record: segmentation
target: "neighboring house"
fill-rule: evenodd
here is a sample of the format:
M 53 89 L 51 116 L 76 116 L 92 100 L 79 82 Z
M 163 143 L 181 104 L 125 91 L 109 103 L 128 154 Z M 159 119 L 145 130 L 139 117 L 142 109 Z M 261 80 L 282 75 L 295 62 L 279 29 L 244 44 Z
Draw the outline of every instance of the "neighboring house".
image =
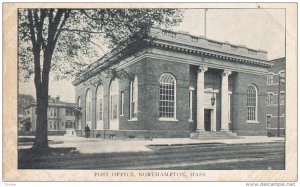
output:
M 91 128 L 91 136 L 144 137 L 148 136 L 155 137 L 190 137 L 191 133 L 199 135 L 210 133 L 232 132 L 238 135 L 267 135 L 266 124 L 266 105 L 265 101 L 267 89 L 266 75 L 272 64 L 267 58 L 267 51 L 250 49 L 244 46 L 235 45 L 216 41 L 183 33 L 179 33 L 153 28 L 150 34 L 154 39 L 151 50 L 146 50 L 121 61 L 119 65 L 112 65 L 121 51 L 114 50 L 93 64 L 94 68 L 92 72 L 88 72 L 78 77 L 73 83 L 76 90 L 77 104 L 82 110 L 82 114 L 79 119 L 80 124 L 88 124 Z M 105 66 L 118 70 L 124 70 L 128 74 L 127 78 L 104 77 L 100 82 L 98 78 Z M 82 125 L 76 131 L 79 136 L 83 134 L 84 126 Z M 94 82 L 90 85 L 86 83 Z
M 30 95 L 22 94 L 18 94 L 18 129 L 21 130 L 30 130 L 30 125 L 31 124 L 27 123 L 28 124 L 22 123 L 22 119 L 23 120 L 25 115 L 25 111 L 26 107 L 30 105 L 31 103 L 35 101 L 34 97 Z
M 22 94 L 18 94 L 18 114 L 25 114 L 25 108 L 30 104 L 35 101 L 34 97 L 30 95 Z
M 269 69 L 269 72 L 267 76 L 267 101 L 266 122 L 266 126 L 268 133 L 269 136 L 285 136 L 285 97 L 286 99 L 285 92 L 285 67 L 286 61 L 284 56 L 283 58 L 275 59 L 271 61 L 274 65 L 273 67 Z
M 69 103 L 61 101 L 60 101 L 59 97 L 53 98 L 49 97 L 48 102 L 48 131 L 63 131 L 70 130 L 70 131 L 74 130 L 76 125 L 77 125 L 76 121 L 76 117 L 78 110 L 75 103 Z M 22 121 L 27 122 L 29 122 L 31 127 L 30 130 L 35 132 L 36 128 L 36 123 L 37 117 L 36 113 L 37 103 L 33 101 L 26 109 L 25 120 Z

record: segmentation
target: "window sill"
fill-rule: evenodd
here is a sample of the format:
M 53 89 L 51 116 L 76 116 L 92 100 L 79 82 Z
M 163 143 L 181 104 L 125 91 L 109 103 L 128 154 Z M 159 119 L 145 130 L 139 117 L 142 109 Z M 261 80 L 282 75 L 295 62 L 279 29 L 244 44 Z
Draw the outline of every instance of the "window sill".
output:
M 157 120 L 162 121 L 179 121 L 177 119 L 173 118 L 160 118 Z
M 132 118 L 132 119 L 127 120 L 129 121 L 138 121 L 138 119 L 136 118 Z
M 193 120 L 191 119 L 189 119 L 188 122 L 193 122 Z
M 124 114 L 119 115 L 122 116 L 124 116 Z
M 257 121 L 246 121 L 246 123 L 248 123 L 257 124 L 261 122 Z

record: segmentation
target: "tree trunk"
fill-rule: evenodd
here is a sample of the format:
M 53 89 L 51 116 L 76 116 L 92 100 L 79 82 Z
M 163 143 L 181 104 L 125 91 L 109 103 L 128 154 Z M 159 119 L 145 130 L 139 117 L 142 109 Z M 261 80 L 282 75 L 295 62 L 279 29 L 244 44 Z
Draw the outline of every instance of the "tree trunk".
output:
M 34 150 L 41 153 L 46 149 L 48 148 L 48 133 L 47 129 L 48 123 L 47 119 L 48 99 L 48 83 L 46 84 L 42 84 L 41 87 L 39 87 L 40 90 L 37 89 L 36 93 L 37 95 L 37 113 L 36 130 L 35 143 L 34 141 L 33 150 Z

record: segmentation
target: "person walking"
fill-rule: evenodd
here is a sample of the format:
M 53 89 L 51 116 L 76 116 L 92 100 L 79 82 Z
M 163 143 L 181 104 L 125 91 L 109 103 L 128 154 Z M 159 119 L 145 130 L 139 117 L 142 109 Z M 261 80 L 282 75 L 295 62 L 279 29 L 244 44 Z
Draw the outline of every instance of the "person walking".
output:
M 85 131 L 85 137 L 88 138 L 90 137 L 90 129 L 88 125 L 89 124 L 86 124 Z

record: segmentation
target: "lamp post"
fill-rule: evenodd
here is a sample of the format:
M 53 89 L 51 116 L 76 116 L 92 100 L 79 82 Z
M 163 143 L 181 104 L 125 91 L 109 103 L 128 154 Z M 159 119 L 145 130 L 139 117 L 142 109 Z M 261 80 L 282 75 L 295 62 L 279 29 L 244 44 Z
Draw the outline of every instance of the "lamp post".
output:
M 215 104 L 216 99 L 214 93 L 214 85 L 213 88 L 211 100 L 211 105 L 214 106 Z

